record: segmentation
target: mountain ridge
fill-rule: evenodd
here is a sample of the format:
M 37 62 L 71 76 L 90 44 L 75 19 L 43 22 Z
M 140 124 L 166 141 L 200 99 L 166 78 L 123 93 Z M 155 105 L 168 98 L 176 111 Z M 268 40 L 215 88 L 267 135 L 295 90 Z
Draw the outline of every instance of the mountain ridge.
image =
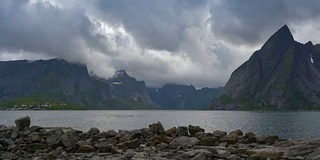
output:
M 254 52 L 248 60 L 233 72 L 221 95 L 212 102 L 209 106 L 210 109 L 227 110 L 237 110 L 241 109 L 248 110 L 256 109 L 277 110 L 310 110 L 319 109 L 320 101 L 318 93 L 320 93 L 320 76 L 319 68 L 317 69 L 320 63 L 318 58 L 320 53 L 311 42 L 304 44 L 295 41 L 288 27 L 285 25 L 272 35 L 261 48 L 260 50 Z M 314 56 L 316 60 L 311 60 Z
M 8 61 L 0 61 L 0 99 L 0 106 L 6 103 L 6 105 L 15 103 L 22 104 L 26 102 L 33 105 L 40 102 L 44 104 L 48 102 L 74 105 L 85 106 L 89 109 L 201 109 L 208 105 L 212 97 L 219 93 L 219 89 L 206 88 L 198 90 L 193 86 L 167 84 L 156 90 L 163 90 L 166 95 L 154 93 L 155 88 L 149 88 L 144 81 L 139 81 L 132 77 L 124 70 L 119 70 L 115 72 L 114 76 L 106 79 L 95 75 L 94 73 L 89 73 L 86 65 L 74 63 L 70 63 L 61 59 L 51 59 L 47 60 L 42 60 L 30 61 L 26 60 Z M 159 102 L 157 96 L 162 96 Z M 183 95 L 180 97 L 174 97 L 178 95 Z

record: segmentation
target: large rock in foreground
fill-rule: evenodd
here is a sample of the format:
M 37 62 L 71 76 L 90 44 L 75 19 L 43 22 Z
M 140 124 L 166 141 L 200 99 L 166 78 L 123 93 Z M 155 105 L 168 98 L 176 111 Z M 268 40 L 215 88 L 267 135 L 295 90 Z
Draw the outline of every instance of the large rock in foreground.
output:
M 25 117 L 20 118 L 16 120 L 15 121 L 16 126 L 18 130 L 22 130 L 26 128 L 29 128 L 30 126 L 30 117 L 29 116 L 25 116 Z

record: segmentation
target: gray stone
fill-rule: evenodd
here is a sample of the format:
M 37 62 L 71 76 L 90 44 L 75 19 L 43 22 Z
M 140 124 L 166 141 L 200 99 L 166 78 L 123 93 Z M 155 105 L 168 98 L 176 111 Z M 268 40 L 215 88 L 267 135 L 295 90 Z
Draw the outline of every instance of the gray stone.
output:
M 63 135 L 62 138 L 62 144 L 67 148 L 77 149 L 78 145 L 76 144 L 78 143 L 78 139 L 77 137 L 73 137 L 65 135 Z
M 198 126 L 195 126 L 189 125 L 188 128 L 190 135 L 195 136 L 196 133 L 199 132 L 204 132 L 206 131 L 202 128 Z
M 95 135 L 101 132 L 100 131 L 98 128 L 93 127 L 91 128 L 90 129 L 87 133 L 87 134 L 91 135 Z
M 251 156 L 249 157 L 256 158 L 254 157 L 261 158 L 267 158 L 269 157 L 273 159 L 280 159 L 283 155 L 284 152 L 282 148 L 273 147 L 269 147 L 267 148 L 257 149 L 253 149 L 247 150 L 247 153 Z
M 34 134 L 31 136 L 31 140 L 34 142 L 41 142 L 42 139 L 40 135 L 38 134 Z
M 106 159 L 100 156 L 94 156 L 89 160 L 104 160 Z
M 179 136 L 188 136 L 188 128 L 185 126 L 179 126 L 176 130 L 176 135 Z
M 95 150 L 95 148 L 93 146 L 89 145 L 82 145 L 81 147 L 80 145 L 79 152 L 94 152 Z
M 113 130 L 108 130 L 107 133 L 108 134 L 107 138 L 111 138 L 116 136 L 117 134 L 117 132 Z
M 54 160 L 57 159 L 58 155 L 58 151 L 54 150 L 54 151 L 49 152 L 48 157 L 50 160 Z
M 191 159 L 194 160 L 206 160 L 207 158 L 205 157 L 207 157 L 205 153 L 199 153 L 198 155 Z
M 159 122 L 151 124 L 149 126 L 150 131 L 156 134 L 164 134 L 165 132 L 165 131 L 161 123 L 162 122 Z
M 205 137 L 201 139 L 200 140 L 199 145 L 208 146 L 213 146 L 218 145 L 218 141 L 216 137 Z
M 191 146 L 199 144 L 200 140 L 194 137 L 190 137 L 183 136 L 179 137 L 178 137 L 172 140 L 169 145 L 174 146 Z
M 213 131 L 213 135 L 219 138 L 224 136 L 227 135 L 227 132 L 218 130 L 214 130 L 216 131 Z
M 39 150 L 43 150 L 47 148 L 47 146 L 45 144 L 41 143 L 32 143 L 28 145 L 27 149 L 33 151 Z
M 52 148 L 56 148 L 60 146 L 62 146 L 62 141 L 61 143 L 62 138 L 58 135 L 57 134 L 53 134 L 49 136 L 46 140 L 48 146 Z
M 139 147 L 141 143 L 140 142 L 138 139 L 135 139 L 131 141 L 127 141 L 126 143 L 126 147 L 130 149 L 134 149 Z
M 266 138 L 266 143 L 269 145 L 273 144 L 275 141 L 279 139 L 279 136 L 275 135 L 271 135 Z
M 38 132 L 43 129 L 45 129 L 43 127 L 39 126 L 31 126 L 30 129 L 30 131 L 37 132 Z
M 228 160 L 241 160 L 241 157 L 238 155 L 232 154 L 234 155 L 230 155 L 228 158 Z
M 243 133 L 240 129 L 236 129 L 238 130 L 232 131 L 228 134 L 232 134 L 240 136 L 244 134 Z
M 313 152 L 306 157 L 306 160 L 319 160 L 320 158 L 320 147 L 318 148 Z
M 16 120 L 15 121 L 16 126 L 18 130 L 23 130 L 25 128 L 29 128 L 30 126 L 30 117 L 28 116 L 24 116 L 26 117 L 22 117 Z
M 224 136 L 219 139 L 219 142 L 227 142 L 229 144 L 236 144 L 238 140 L 238 135 L 233 134 L 229 134 L 225 136 Z

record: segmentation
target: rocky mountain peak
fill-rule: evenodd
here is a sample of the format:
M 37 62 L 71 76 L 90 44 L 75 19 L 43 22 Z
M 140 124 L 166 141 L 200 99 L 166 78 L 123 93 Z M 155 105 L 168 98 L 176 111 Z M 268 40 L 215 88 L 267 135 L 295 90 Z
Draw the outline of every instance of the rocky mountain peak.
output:
M 256 109 L 264 109 L 268 110 L 272 109 L 287 110 L 301 110 L 320 109 L 320 66 L 318 62 L 320 62 L 319 49 L 318 45 L 314 45 L 310 42 L 303 44 L 295 41 L 288 27 L 285 25 L 269 38 L 262 48 L 254 53 L 253 54 L 248 61 L 247 61 L 233 72 L 222 93 L 218 98 L 214 100 L 210 107 L 214 109 L 243 109 L 247 110 Z
M 114 77 L 113 75 L 112 79 L 123 78 L 129 78 L 130 77 L 125 70 L 118 70 L 117 72 L 116 70 Z
M 277 32 L 272 35 L 262 47 L 261 50 L 265 50 L 270 52 L 270 53 L 275 50 L 277 50 L 277 53 L 282 53 L 295 41 L 292 34 L 291 34 L 290 30 L 287 25 L 282 26 Z

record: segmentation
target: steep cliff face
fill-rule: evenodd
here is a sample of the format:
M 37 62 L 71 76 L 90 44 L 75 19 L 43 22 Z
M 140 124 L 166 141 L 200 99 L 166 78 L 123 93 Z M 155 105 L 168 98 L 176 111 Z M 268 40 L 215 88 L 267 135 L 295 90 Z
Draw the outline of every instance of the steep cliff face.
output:
M 233 110 L 244 109 L 248 110 L 253 109 L 267 109 L 290 110 L 306 110 L 319 109 L 320 105 L 320 76 L 319 72 L 320 60 L 320 52 L 318 45 L 313 46 L 311 42 L 304 44 L 295 41 L 288 27 L 285 25 L 274 34 L 269 39 L 263 46 L 250 57 L 251 58 L 233 72 L 221 95 L 212 102 L 208 107 L 212 109 Z
M 147 93 L 147 89 L 144 82 L 138 82 L 133 78 L 128 76 L 115 78 L 108 80 L 90 76 L 88 73 L 86 66 L 83 65 L 70 63 L 66 61 L 57 59 L 52 59 L 50 60 L 40 60 L 31 62 L 26 60 L 20 61 L 14 61 L 0 62 L 0 100 L 8 100 L 16 98 L 27 97 L 44 99 L 75 104 L 85 106 L 91 109 L 148 109 L 153 107 L 149 97 Z M 122 83 L 126 85 L 113 85 L 116 83 Z

